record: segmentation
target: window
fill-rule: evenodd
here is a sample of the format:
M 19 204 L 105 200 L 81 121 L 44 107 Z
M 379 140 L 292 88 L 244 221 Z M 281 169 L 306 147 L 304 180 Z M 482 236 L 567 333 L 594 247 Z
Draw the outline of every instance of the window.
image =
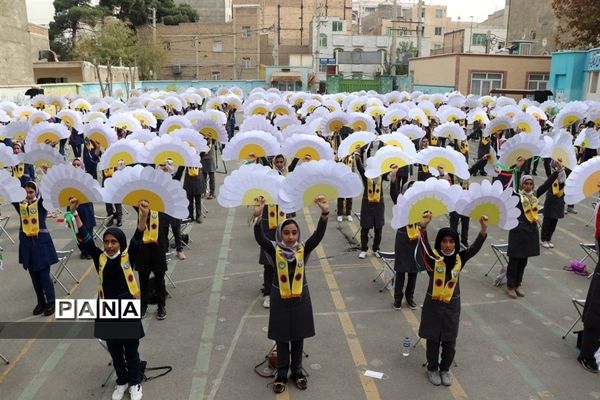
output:
M 597 72 L 591 72 L 590 74 L 590 78 L 589 93 L 597 93 L 598 91 L 598 83 L 600 72 L 596 71 Z
M 212 51 L 215 52 L 222 52 L 222 41 L 213 41 L 212 47 Z
M 541 74 L 528 74 L 528 89 L 535 90 L 546 90 L 549 79 L 549 74 L 543 73 Z
M 212 71 L 211 76 L 212 74 L 212 80 L 220 80 L 220 71 Z
M 387 27 L 386 30 L 386 35 L 389 37 L 391 37 L 393 32 L 393 28 L 391 27 Z
M 241 34 L 242 38 L 249 38 L 251 35 L 251 27 L 249 26 L 242 26 L 242 30 Z
M 435 17 L 438 18 L 443 18 L 443 9 L 436 9 L 435 12 Z
M 319 43 L 320 47 L 327 47 L 327 35 L 322 33 L 319 36 Z
M 470 93 L 476 95 L 488 95 L 491 89 L 501 88 L 503 79 L 503 73 L 481 72 L 477 72 L 475 73 L 471 73 L 471 80 Z
M 327 69 L 328 65 L 324 64 L 320 64 L 319 67 L 319 72 L 324 73 L 328 72 L 327 71 Z
M 522 55 L 530 55 L 531 53 L 531 44 L 529 43 L 520 43 L 519 48 L 519 54 Z
M 332 24 L 332 31 L 335 32 L 339 32 L 343 31 L 343 23 L 340 21 L 333 21 Z
M 243 69 L 247 69 L 251 68 L 251 61 L 249 57 L 243 57 L 242 59 L 241 68 Z
M 425 8 L 422 8 L 421 11 L 421 18 L 425 18 L 426 11 Z
M 486 34 L 478 33 L 474 33 L 472 36 L 472 45 L 477 46 L 485 46 L 487 41 L 487 36 Z
M 437 36 L 441 36 L 442 34 L 442 27 L 435 27 L 434 35 L 435 34 Z

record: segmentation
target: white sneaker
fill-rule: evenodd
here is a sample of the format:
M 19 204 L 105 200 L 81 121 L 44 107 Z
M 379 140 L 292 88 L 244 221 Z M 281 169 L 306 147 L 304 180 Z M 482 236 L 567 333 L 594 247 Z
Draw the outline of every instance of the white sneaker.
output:
M 137 385 L 130 386 L 129 389 L 130 399 L 133 400 L 141 400 L 142 398 L 142 388 L 141 384 L 137 384 Z
M 123 399 L 124 395 L 128 388 L 128 385 L 126 384 L 122 385 L 118 385 L 116 386 L 114 391 L 112 394 L 112 400 L 119 400 Z
M 550 249 L 550 246 L 548 242 L 542 241 L 541 244 L 541 246 L 548 249 L 549 247 Z
M 343 216 L 337 216 L 337 222 L 342 222 L 343 220 Z
M 359 254 L 358 258 L 361 259 L 365 259 L 367 254 L 367 252 L 365 251 L 361 251 Z
M 270 297 L 271 296 L 267 295 L 263 297 L 263 307 L 268 309 L 269 307 L 270 309 Z
M 548 243 L 548 244 L 550 248 L 554 248 L 555 247 L 553 243 L 549 242 Z
M 347 218 L 348 222 L 353 222 L 353 219 L 351 215 L 348 215 Z

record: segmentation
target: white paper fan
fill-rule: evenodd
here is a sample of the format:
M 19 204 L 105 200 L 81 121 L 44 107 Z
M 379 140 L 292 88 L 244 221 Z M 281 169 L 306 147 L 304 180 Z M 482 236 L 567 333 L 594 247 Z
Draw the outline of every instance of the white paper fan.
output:
M 131 114 L 125 113 L 117 113 L 111 115 L 109 119 L 109 124 L 116 128 L 122 129 L 127 131 L 132 132 L 136 130 L 142 129 L 142 127 L 138 120 L 134 118 Z
M 417 152 L 414 144 L 407 136 L 397 132 L 390 134 L 385 134 L 378 137 L 378 141 L 379 140 L 388 146 L 394 146 L 399 148 L 403 151 L 408 154 L 413 158 L 416 158 Z
M 83 129 L 83 133 L 84 137 L 99 143 L 102 150 L 104 150 L 117 141 L 118 137 L 116 131 L 106 123 L 98 122 L 91 122 L 93 123 L 86 124 Z
M 437 171 L 438 166 L 444 168 L 444 172 L 452 174 L 464 180 L 469 178 L 470 175 L 468 165 L 464 157 L 461 153 L 450 148 L 446 148 L 431 146 L 429 148 L 423 149 L 417 153 L 416 162 L 425 165 L 429 166 L 430 169 Z
M 281 151 L 284 156 L 291 159 L 294 158 L 303 159 L 308 156 L 312 160 L 316 161 L 323 160 L 333 160 L 334 156 L 333 150 L 328 142 L 319 136 L 301 135 L 295 135 L 286 139 L 282 146 Z
M 173 131 L 170 136 L 176 137 L 187 143 L 195 149 L 199 153 L 204 152 L 208 152 L 209 148 L 206 140 L 203 136 L 193 129 L 187 128 L 184 128 Z
M 437 111 L 437 116 L 441 124 L 448 122 L 454 122 L 459 120 L 463 120 L 467 118 L 466 114 L 459 108 L 447 105 L 439 108 L 441 109 Z
M 376 178 L 386 173 L 391 171 L 393 165 L 394 165 L 400 168 L 414 163 L 414 157 L 408 153 L 403 151 L 399 148 L 394 146 L 385 146 L 377 151 L 374 156 L 368 158 L 366 162 L 365 176 L 372 179 Z
M 553 122 L 556 128 L 563 128 L 568 129 L 572 125 L 578 121 L 584 120 L 585 116 L 584 112 L 577 109 L 573 109 L 563 108 L 558 114 L 555 118 Z
M 148 129 L 140 129 L 135 131 L 126 137 L 129 140 L 136 140 L 144 144 L 152 140 L 157 137 L 156 133 L 151 131 Z M 195 136 L 200 136 L 197 132 L 193 132 L 197 135 Z
M 521 133 L 514 136 L 507 140 L 501 147 L 499 154 L 500 157 L 499 162 L 503 165 L 509 167 L 516 165 L 518 157 L 521 157 L 526 160 L 539 155 L 542 151 L 542 144 L 539 139 L 539 135 L 534 135 Z
M 176 116 L 171 116 L 166 119 L 162 123 L 159 130 L 159 134 L 162 135 L 169 134 L 178 129 L 185 128 L 192 128 L 192 123 L 186 117 L 182 116 L 174 115 Z
M 599 192 L 600 188 L 600 157 L 597 156 L 579 165 L 572 170 L 565 183 L 565 202 L 568 204 L 575 204 Z
M 41 194 L 48 209 L 57 209 L 69 205 L 69 199 L 73 197 L 78 199 L 81 204 L 99 202 L 103 201 L 100 184 L 81 168 L 77 168 L 69 164 L 61 164 L 50 167 L 42 178 L 40 185 Z
M 514 128 L 514 126 L 511 119 L 507 117 L 497 117 L 492 120 L 488 123 L 483 131 L 483 136 L 486 137 L 493 135 L 498 134 L 505 130 Z
M 574 170 L 577 165 L 577 157 L 572 142 L 572 136 L 565 131 L 558 133 L 553 139 L 549 149 L 549 157 L 556 161 L 561 160 L 562 165 L 563 165 L 570 170 Z
M 200 118 L 194 125 L 193 128 L 199 132 L 207 138 L 224 143 L 228 143 L 228 136 L 224 126 L 207 117 Z
M 12 139 L 14 141 L 24 141 L 27 136 L 28 132 L 31 127 L 30 123 L 27 121 L 13 121 L 6 125 L 2 133 L 4 137 Z
M 537 119 L 533 115 L 523 112 L 521 112 L 514 117 L 513 124 L 517 130 L 528 134 L 532 134 L 537 135 L 541 134 L 541 128 Z
M 96 122 L 107 123 L 108 119 L 104 113 L 93 111 L 95 112 L 90 112 L 86 113 L 83 117 L 83 122 L 86 124 L 93 123 L 91 122 Z
M 66 125 L 69 128 L 74 128 L 77 130 L 81 130 L 82 124 L 83 124 L 82 119 L 81 113 L 75 110 L 65 109 L 67 110 L 62 110 L 55 115 L 60 119 L 62 124 Z
M 13 153 L 13 149 L 7 146 L 3 143 L 0 143 L 0 168 L 11 167 L 15 165 L 19 164 L 19 160 L 18 156 Z
M 593 150 L 600 148 L 600 132 L 592 128 L 587 128 L 582 130 L 574 141 L 574 145 L 579 147 L 592 149 Z
M 26 141 L 30 143 L 44 143 L 49 142 L 56 143 L 63 139 L 67 139 L 70 135 L 70 132 L 66 126 L 62 124 L 46 122 L 42 122 L 31 127 L 27 136 Z
M 501 182 L 497 181 L 492 184 L 489 180 L 483 180 L 480 184 L 475 182 L 470 184 L 468 190 L 463 190 L 455 204 L 456 212 L 464 216 L 468 216 L 473 220 L 478 221 L 483 214 L 488 217 L 488 224 L 498 226 L 504 230 L 510 230 L 514 228 L 518 225 L 518 218 L 521 213 L 517 205 L 519 201 L 518 196 L 514 196 L 512 186 L 504 190 Z
M 298 126 L 301 124 L 299 120 L 293 116 L 280 116 L 275 118 L 274 122 L 276 127 L 280 129 L 281 130 L 294 126 Z
M 284 178 L 271 168 L 257 164 L 242 165 L 238 170 L 233 171 L 231 175 L 225 178 L 224 183 L 220 186 L 217 198 L 218 203 L 223 207 L 230 208 L 245 205 L 249 206 L 255 204 L 254 199 L 260 196 L 264 197 L 266 204 L 277 204 L 279 190 Z
M 27 142 L 25 148 L 25 152 L 19 154 L 20 162 L 33 165 L 39 167 L 43 166 L 50 167 L 57 165 L 66 163 L 65 157 L 58 152 L 58 149 L 47 144 L 41 143 L 31 143 Z
M 348 114 L 348 120 L 347 125 L 355 131 L 362 131 L 375 132 L 375 126 L 376 128 L 375 122 L 371 116 L 358 112 L 355 112 Z
M 268 133 L 263 131 L 247 131 L 239 133 L 233 137 L 231 141 L 226 144 L 223 153 L 223 160 L 227 161 L 238 160 L 246 160 L 261 157 L 273 156 L 281 153 L 280 144 L 275 137 Z
M 130 165 L 141 162 L 141 158 L 144 151 L 144 145 L 139 141 L 131 139 L 122 139 L 112 145 L 101 155 L 98 167 L 102 170 L 110 168 L 115 168 L 119 166 L 119 161 L 122 161 L 124 165 Z
M 156 137 L 145 144 L 145 151 L 141 154 L 141 159 L 143 163 L 153 164 L 157 165 L 166 163 L 167 160 L 172 160 L 174 166 L 178 167 L 182 166 L 199 168 L 201 165 L 199 155 L 192 146 L 178 138 L 171 135 L 165 135 Z
M 413 121 L 423 126 L 429 126 L 429 120 L 427 116 L 424 111 L 418 108 L 411 108 L 408 113 L 408 119 Z
M 314 200 L 317 196 L 322 195 L 326 197 L 328 201 L 333 201 L 338 198 L 353 198 L 359 196 L 362 192 L 363 186 L 359 177 L 348 167 L 341 163 L 337 163 L 331 160 L 323 160 L 308 163 L 304 163 L 298 166 L 287 176 L 283 182 L 279 193 L 280 205 L 285 212 L 294 212 L 299 210 L 305 206 L 312 204 Z
M 86 100 L 82 98 L 78 98 L 71 102 L 70 107 L 75 110 L 82 111 L 89 111 L 92 109 L 92 105 Z
M 493 147 L 490 147 L 487 160 L 484 168 L 484 172 L 488 175 L 486 176 L 495 177 L 499 176 L 499 171 L 496 167 L 498 161 L 497 157 L 496 152 Z
M 105 203 L 124 204 L 136 207 L 142 199 L 149 202 L 151 210 L 162 212 L 178 219 L 185 219 L 188 215 L 188 202 L 185 190 L 178 181 L 172 179 L 170 174 L 153 168 L 136 165 L 115 172 L 112 178 L 105 181 L 102 191 L 103 198 Z
M 369 144 L 377 138 L 377 137 L 374 133 L 366 131 L 358 131 L 349 135 L 344 139 L 341 142 L 338 149 L 338 158 L 342 159 L 353 153 L 359 149 Z
M 348 115 L 343 111 L 336 111 L 322 117 L 323 118 L 322 123 L 322 129 L 323 133 L 328 134 L 335 132 L 339 132 L 342 127 L 348 125 Z
M 408 124 L 406 125 L 400 126 L 396 132 L 402 134 L 406 136 L 411 140 L 419 140 L 425 136 L 426 132 L 420 127 L 416 125 L 412 124 Z
M 204 116 L 209 118 L 216 122 L 217 123 L 223 125 L 225 125 L 227 121 L 227 117 L 224 112 L 214 109 L 212 110 L 207 110 L 204 114 Z
M 35 111 L 30 114 L 28 121 L 31 125 L 34 125 L 44 121 L 48 121 L 51 117 L 51 115 L 45 112 L 40 110 Z
M 296 114 L 295 110 L 292 107 L 292 106 L 282 100 L 281 100 L 271 104 L 270 109 L 272 113 L 273 114 L 279 116 L 295 116 Z
M 488 118 L 486 111 L 481 108 L 475 108 L 468 113 L 467 117 L 467 121 L 470 125 L 476 121 L 477 121 L 481 124 L 486 125 L 489 123 L 489 116 Z
M 240 126 L 239 132 L 242 132 L 256 130 L 265 131 L 273 134 L 277 132 L 277 128 L 276 128 L 266 119 L 260 115 L 253 115 L 255 116 L 245 117 L 244 120 Z
M 394 107 L 387 110 L 385 115 L 383 116 L 382 123 L 384 126 L 388 126 L 397 123 L 407 118 L 408 112 L 402 108 Z
M 248 117 L 254 115 L 262 115 L 266 116 L 269 112 L 270 108 L 270 104 L 263 100 L 257 100 L 251 102 L 244 105 L 244 117 Z
M 439 180 L 435 178 L 430 178 L 425 181 L 419 181 L 414 183 L 405 193 L 398 196 L 396 204 L 392 207 L 392 219 L 391 224 L 392 228 L 396 230 L 409 224 L 413 224 L 420 221 L 424 212 L 431 212 L 433 217 L 444 216 L 455 209 L 455 202 L 459 197 L 462 191 L 461 187 L 457 185 L 452 185 L 446 180 Z
M 447 138 L 450 140 L 458 140 L 462 141 L 467 139 L 464 129 L 458 124 L 454 122 L 446 122 L 439 125 L 434 129 L 433 134 L 434 136 Z
M 19 180 L 11 175 L 9 172 L 3 169 L 0 169 L 0 204 L 16 203 L 24 200 L 26 196 L 26 191 L 22 188 Z
M 136 109 L 130 112 L 132 116 L 142 124 L 146 125 L 147 127 L 156 128 L 157 124 L 157 118 L 149 111 L 145 109 Z

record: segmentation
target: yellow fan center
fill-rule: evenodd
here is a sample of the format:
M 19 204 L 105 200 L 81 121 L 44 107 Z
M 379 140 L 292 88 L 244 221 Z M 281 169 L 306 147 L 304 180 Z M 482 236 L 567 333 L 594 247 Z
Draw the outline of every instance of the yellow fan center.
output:
M 184 156 L 178 152 L 174 151 L 163 151 L 155 156 L 154 161 L 155 164 L 165 164 L 168 159 L 172 160 L 174 165 L 178 167 L 186 165 L 186 162 Z
M 248 159 L 252 158 L 251 154 L 256 157 L 266 157 L 266 152 L 264 148 L 258 144 L 254 143 L 250 143 L 245 145 L 240 149 L 239 155 L 239 159 Z
M 478 206 L 474 207 L 469 216 L 472 220 L 478 220 L 484 215 L 490 219 L 488 221 L 490 225 L 498 225 L 500 221 L 501 211 L 498 207 L 498 205 L 493 203 L 486 202 L 476 205 Z
M 390 171 L 391 171 L 391 165 L 395 165 L 399 168 L 403 167 L 409 164 L 409 162 L 405 159 L 401 157 L 397 156 L 393 156 L 385 159 L 382 163 L 381 168 L 381 172 L 384 174 Z
M 572 125 L 573 124 L 578 120 L 579 120 L 579 116 L 575 115 L 569 115 L 565 117 L 563 121 L 563 126 L 561 127 L 565 128 Z
M 108 146 L 108 141 L 106 137 L 102 132 L 96 131 L 94 132 L 93 132 L 89 135 L 90 139 L 94 141 L 99 143 L 102 149 L 106 149 Z
M 37 141 L 37 143 L 46 143 L 47 141 L 52 142 L 59 142 L 60 138 L 55 132 L 47 131 L 48 132 L 44 132 L 38 136 Z
M 167 133 L 169 133 L 169 134 L 178 129 L 181 129 L 182 127 L 181 125 L 174 123 L 167 128 Z
M 593 173 L 585 180 L 585 182 L 583 186 L 583 192 L 586 198 L 591 196 L 597 192 L 599 191 L 598 186 L 600 182 L 600 171 L 597 171 Z
M 61 190 L 58 195 L 58 206 L 65 207 L 69 205 L 69 198 L 77 198 L 80 204 L 90 203 L 90 201 L 86 194 L 77 188 L 73 187 L 66 187 Z
M 252 115 L 264 115 L 268 113 L 268 111 L 263 107 L 258 107 L 253 110 Z
M 337 188 L 335 186 L 328 184 L 317 184 L 312 186 L 305 190 L 303 198 L 305 206 L 313 204 L 315 198 L 321 195 L 326 197 L 329 200 L 337 199 L 339 197 Z
M 506 160 L 505 165 L 508 167 L 512 166 L 517 164 L 517 160 L 520 156 L 521 157 L 525 160 L 526 160 L 533 157 L 533 153 L 530 151 L 526 149 L 516 149 L 506 157 Z
M 517 127 L 523 131 L 523 132 L 530 133 L 532 132 L 532 128 L 529 123 L 525 122 L 520 122 L 522 123 L 518 123 Z
M 207 127 L 200 129 L 200 133 L 205 136 L 209 138 L 215 140 L 219 140 L 218 133 L 214 128 Z
M 310 156 L 311 160 L 317 161 L 320 160 L 320 156 L 318 151 L 315 148 L 306 146 L 301 148 L 295 153 L 295 158 L 302 159 L 306 157 L 306 156 Z
M 440 166 L 444 168 L 444 172 L 452 174 L 455 174 L 455 167 L 451 160 L 441 157 L 434 157 L 429 161 L 428 166 L 432 168 L 436 168 L 440 167 Z
M 141 200 L 145 200 L 149 202 L 150 208 L 152 210 L 160 212 L 165 212 L 165 205 L 163 199 L 157 194 L 151 191 L 143 189 L 139 189 L 128 193 L 123 199 L 121 203 L 137 207 Z
M 114 168 L 118 166 L 119 159 L 123 161 L 125 165 L 129 165 L 134 163 L 134 159 L 132 155 L 129 153 L 125 151 L 120 151 L 122 152 L 115 153 L 112 157 L 109 162 L 109 167 L 110 167 Z
M 343 126 L 343 122 L 338 120 L 334 120 L 329 123 L 330 131 L 335 132 L 339 131 Z
M 444 203 L 440 200 L 432 197 L 425 197 L 412 205 L 408 214 L 408 224 L 415 223 L 421 221 L 423 213 L 427 211 L 431 212 L 433 217 L 444 215 L 448 213 L 448 209 Z
M 275 204 L 276 202 L 268 191 L 258 188 L 253 188 L 246 191 L 243 196 L 241 201 L 241 205 L 246 205 L 251 206 L 256 204 L 254 199 L 261 196 L 265 199 L 265 204 Z
M 363 131 L 367 130 L 367 124 L 363 121 L 358 121 L 352 124 L 352 128 L 356 131 Z
M 508 129 L 508 126 L 504 124 L 500 124 L 496 126 L 492 129 L 492 134 L 497 134 L 504 130 Z

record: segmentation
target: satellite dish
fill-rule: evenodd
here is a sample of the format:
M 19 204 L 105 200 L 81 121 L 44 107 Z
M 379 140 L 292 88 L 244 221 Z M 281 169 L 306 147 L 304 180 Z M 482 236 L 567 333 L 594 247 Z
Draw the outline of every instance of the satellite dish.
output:
M 543 38 L 541 42 L 542 46 L 542 47 L 546 47 L 547 45 L 547 38 Z

